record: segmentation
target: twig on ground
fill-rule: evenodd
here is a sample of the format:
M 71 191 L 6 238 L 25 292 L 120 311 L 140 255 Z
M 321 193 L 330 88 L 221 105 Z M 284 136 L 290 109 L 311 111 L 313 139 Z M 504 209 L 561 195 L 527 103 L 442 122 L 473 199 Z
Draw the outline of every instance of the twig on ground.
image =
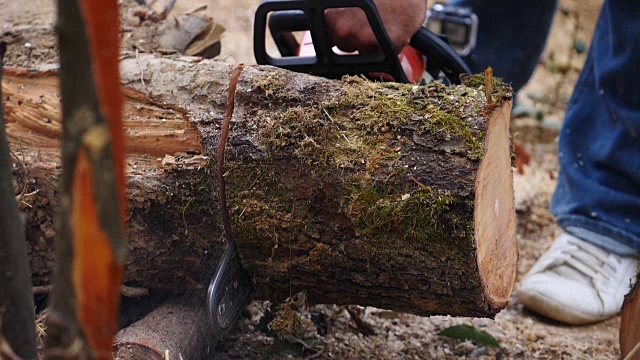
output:
M 136 62 L 138 66 L 140 69 L 140 77 L 141 83 L 146 89 L 146 85 L 144 81 L 144 70 L 142 67 L 140 62 L 139 61 L 139 51 L 137 47 L 136 46 L 135 54 Z
M 126 285 L 121 285 L 120 294 L 125 297 L 141 297 L 149 295 L 149 291 L 147 288 L 124 286 Z M 39 296 L 44 295 L 49 295 L 53 288 L 53 285 L 45 285 L 41 286 L 36 286 L 32 287 L 32 291 L 33 295 Z
M 330 357 L 325 354 L 324 353 L 326 349 L 326 347 L 321 348 L 319 349 L 312 346 L 303 341 L 302 339 L 293 337 L 291 339 L 296 342 L 302 345 L 306 350 L 312 351 L 315 353 L 306 358 L 309 359 L 314 359 L 321 356 L 324 358 L 330 359 L 333 357 Z
M 361 311 L 357 306 L 347 306 L 346 309 L 349 314 L 354 322 L 359 332 L 366 336 L 376 335 L 376 332 L 374 328 L 363 320 L 360 315 Z
M 169 0 L 165 5 L 165 7 L 159 13 L 155 14 L 152 14 L 148 17 L 153 21 L 160 21 L 165 20 L 173 8 L 176 2 L 176 0 Z M 151 8 L 151 7 L 155 1 L 154 1 L 147 7 Z
M 188 11 L 181 13 L 181 15 L 190 15 L 199 11 L 200 11 L 204 10 L 208 8 L 208 5 L 204 4 L 194 8 Z
M 415 177 L 411 176 L 408 178 L 417 185 L 422 188 L 428 188 L 427 186 L 418 181 Z
M 121 295 L 125 297 L 136 298 L 140 297 L 147 296 L 149 295 L 149 291 L 147 288 L 137 287 L 133 287 L 122 285 L 121 284 L 121 289 L 120 291 Z
M 28 169 L 23 160 L 18 157 L 13 150 L 9 149 L 10 154 L 18 161 L 23 171 L 23 176 L 24 184 L 22 189 L 19 195 L 16 196 L 16 200 L 20 200 L 25 192 L 27 188 L 28 184 L 27 180 L 28 176 Z M 21 153 L 24 157 L 23 153 L 21 151 Z

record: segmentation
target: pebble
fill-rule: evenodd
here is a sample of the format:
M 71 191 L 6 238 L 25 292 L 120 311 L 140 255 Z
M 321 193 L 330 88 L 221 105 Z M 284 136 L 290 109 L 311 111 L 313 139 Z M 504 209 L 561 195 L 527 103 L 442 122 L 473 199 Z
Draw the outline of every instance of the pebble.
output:
M 469 354 L 469 358 L 484 356 L 487 354 L 487 347 L 483 347 L 485 346 L 477 348 Z
M 50 228 L 51 229 L 46 230 L 45 233 L 45 237 L 50 240 L 54 239 L 56 235 L 56 231 Z
M 465 355 L 470 353 L 476 349 L 475 345 L 472 342 L 468 341 L 464 341 L 456 346 L 454 352 L 454 354 L 459 355 Z
M 537 340 L 537 335 L 535 333 L 531 332 L 530 331 L 527 335 L 527 339 L 528 341 L 532 341 L 532 342 Z
M 543 339 L 547 337 L 547 333 L 542 331 L 537 331 L 536 330 L 535 335 L 538 339 Z

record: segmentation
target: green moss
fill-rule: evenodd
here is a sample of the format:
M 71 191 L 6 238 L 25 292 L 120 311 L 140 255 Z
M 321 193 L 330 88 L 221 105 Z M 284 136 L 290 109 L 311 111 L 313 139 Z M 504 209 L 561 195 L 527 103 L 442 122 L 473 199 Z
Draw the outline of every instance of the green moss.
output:
M 502 79 L 497 77 L 493 77 L 492 82 L 492 94 L 497 95 L 501 97 L 506 96 L 511 96 L 512 91 L 510 83 L 505 83 Z M 475 74 L 467 77 L 463 80 L 463 84 L 466 86 L 477 89 L 484 88 L 485 82 L 485 78 L 484 74 Z
M 272 99 L 276 96 L 279 89 L 283 87 L 286 83 L 286 79 L 283 70 L 275 70 L 271 71 L 265 76 L 254 81 L 253 84 L 252 91 L 254 91 L 262 94 L 264 98 L 268 99 Z
M 227 164 L 227 179 L 230 207 L 234 229 L 240 242 L 261 248 L 255 252 L 271 254 L 270 261 L 286 263 L 289 255 L 278 252 L 306 242 L 297 236 L 321 237 L 313 227 L 314 222 L 324 219 L 312 218 L 317 183 L 343 185 L 331 197 L 347 203 L 341 203 L 338 212 L 347 215 L 358 235 L 370 241 L 377 252 L 396 251 L 414 253 L 432 251 L 434 246 L 443 246 L 450 254 L 473 253 L 473 204 L 471 200 L 436 187 L 419 186 L 408 180 L 405 173 L 411 159 L 405 161 L 403 151 L 408 146 L 420 145 L 414 138 L 422 136 L 438 144 L 451 145 L 472 160 L 479 160 L 483 153 L 486 119 L 482 105 L 483 92 L 467 87 L 447 87 L 440 85 L 419 86 L 404 84 L 377 83 L 355 77 L 346 77 L 334 95 L 322 94 L 323 102 L 314 102 L 298 97 L 296 101 L 285 101 L 286 80 L 284 74 L 276 73 L 257 82 L 254 88 L 265 101 L 255 102 L 259 125 L 264 123 L 260 138 L 266 152 L 259 165 L 243 162 Z M 306 171 L 299 184 L 295 179 L 297 171 Z M 288 164 L 278 163 L 285 158 Z
M 298 99 L 302 103 L 291 106 L 291 102 L 280 102 L 276 100 L 286 98 L 285 89 L 286 82 L 285 75 L 279 72 L 274 73 L 256 81 L 254 88 L 262 92 L 263 96 L 271 99 L 269 106 L 273 111 L 262 110 L 259 114 L 267 125 L 262 134 L 264 145 L 275 154 L 283 153 L 296 155 L 303 163 L 314 165 L 318 171 L 331 171 L 335 169 L 359 167 L 361 162 L 369 170 L 374 169 L 386 162 L 397 160 L 401 155 L 399 151 L 384 150 L 401 146 L 397 140 L 405 130 L 413 131 L 416 136 L 423 132 L 435 133 L 437 139 L 441 139 L 442 130 L 437 126 L 445 126 L 445 141 L 453 139 L 462 142 L 466 155 L 473 160 L 479 160 L 483 152 L 483 129 L 468 118 L 475 110 L 480 119 L 480 111 L 470 108 L 482 97 L 477 91 L 466 87 L 448 87 L 438 84 L 424 86 L 390 83 L 377 83 L 358 77 L 344 77 L 341 92 L 321 103 L 311 103 Z M 415 125 L 415 118 L 424 120 L 424 124 Z
M 283 150 L 293 148 L 293 154 L 308 163 L 314 162 L 315 164 L 327 162 L 332 143 L 336 141 L 331 136 L 333 130 L 329 128 L 330 125 L 323 119 L 325 115 L 317 106 L 310 106 L 306 108 L 298 106 L 289 108 L 283 113 L 277 113 L 267 122 L 267 126 L 263 132 L 263 138 L 271 151 L 277 153 Z
M 272 254 L 265 260 L 270 262 L 279 260 L 286 261 L 285 257 L 275 256 L 277 251 L 283 248 L 282 242 L 290 240 L 291 228 L 298 225 L 300 220 L 293 219 L 293 208 L 295 192 L 285 186 L 278 176 L 272 172 L 274 168 L 273 164 L 267 165 L 263 161 L 260 165 L 246 161 L 244 162 L 229 162 L 226 166 L 227 170 L 226 177 L 229 209 L 234 233 L 239 243 L 248 244 L 256 254 Z
M 378 83 L 355 77 L 348 77 L 344 79 L 345 84 L 343 93 L 337 104 L 339 108 L 352 110 L 349 121 L 357 125 L 358 130 L 364 131 L 368 134 L 383 134 L 396 131 L 401 124 L 405 123 L 409 116 L 420 110 L 411 102 L 413 85 L 403 84 Z
M 172 192 L 179 197 L 181 212 L 184 219 L 188 219 L 194 216 L 214 216 L 218 213 L 218 209 L 214 206 L 213 195 L 214 183 L 208 171 L 204 170 L 193 175 L 192 171 L 187 172 L 193 177 L 189 180 L 183 179 L 185 181 L 176 182 L 176 185 L 181 184 L 179 188 L 174 188 Z M 179 178 L 184 176 L 182 171 L 177 171 L 175 176 Z
M 434 109 L 426 116 L 427 118 L 426 126 L 432 133 L 442 133 L 445 135 L 445 139 L 448 140 L 452 137 L 463 137 L 467 151 L 467 156 L 471 159 L 477 160 L 482 157 L 484 148 L 484 133 L 476 131 L 477 135 L 474 134 L 468 124 L 458 117 L 438 109 Z
M 468 77 L 464 80 L 464 84 L 467 86 L 475 88 L 479 88 L 485 85 L 485 78 L 483 74 L 475 74 Z
M 374 249 L 384 253 L 390 250 L 397 251 L 432 251 L 434 246 L 444 246 L 450 253 L 455 254 L 461 250 L 460 246 L 471 246 L 468 237 L 473 235 L 473 220 L 466 218 L 462 219 L 456 216 L 461 212 L 453 210 L 466 206 L 463 201 L 454 197 L 448 191 L 424 187 L 419 188 L 402 195 L 396 194 L 386 194 L 373 186 L 351 187 L 352 195 L 352 200 L 349 207 L 349 212 L 360 235 L 370 239 Z

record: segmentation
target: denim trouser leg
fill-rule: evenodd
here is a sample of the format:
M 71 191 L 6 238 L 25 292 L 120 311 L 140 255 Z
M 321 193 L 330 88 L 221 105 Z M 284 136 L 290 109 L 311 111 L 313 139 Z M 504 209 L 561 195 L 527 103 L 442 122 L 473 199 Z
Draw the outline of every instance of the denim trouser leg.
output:
M 639 255 L 640 248 L 640 1 L 622 0 L 605 0 L 595 31 L 587 59 L 567 109 L 560 137 L 558 154 L 560 170 L 557 186 L 552 200 L 551 209 L 558 224 L 570 233 L 622 255 Z
M 528 81 L 536 66 L 543 51 L 556 8 L 557 0 L 453 0 L 449 2 L 454 5 L 471 7 L 477 15 L 479 20 L 477 44 L 475 49 L 465 60 L 475 73 L 479 73 L 489 66 L 493 68 L 495 76 L 499 77 L 512 84 L 516 92 Z

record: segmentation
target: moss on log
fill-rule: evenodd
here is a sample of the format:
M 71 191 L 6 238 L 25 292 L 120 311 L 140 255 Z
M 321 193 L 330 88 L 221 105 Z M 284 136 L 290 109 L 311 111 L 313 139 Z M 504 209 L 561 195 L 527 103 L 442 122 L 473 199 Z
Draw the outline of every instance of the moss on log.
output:
M 439 85 L 419 86 L 369 82 L 357 77 L 334 82 L 270 67 L 246 67 L 238 86 L 235 112 L 226 154 L 228 196 L 234 231 L 244 265 L 252 274 L 258 297 L 281 300 L 298 291 L 306 291 L 310 302 L 367 305 L 424 315 L 442 314 L 491 317 L 506 305 L 515 280 L 517 258 L 509 136 L 510 88 L 494 85 L 494 105 L 487 106 L 483 90 L 465 86 L 449 88 Z M 228 63 L 192 59 L 143 56 L 122 61 L 122 75 L 127 97 L 125 115 L 128 139 L 129 217 L 129 257 L 126 274 L 127 284 L 177 294 L 207 287 L 224 246 L 219 218 L 214 167 L 220 121 L 224 110 Z M 59 114 L 55 73 L 24 73 L 13 69 L 2 84 L 7 100 L 8 131 L 14 151 L 26 168 L 17 163 L 14 173 L 17 193 L 26 186 L 20 202 L 29 219 L 28 233 L 34 283 L 49 284 L 55 226 L 51 220 L 57 204 Z

